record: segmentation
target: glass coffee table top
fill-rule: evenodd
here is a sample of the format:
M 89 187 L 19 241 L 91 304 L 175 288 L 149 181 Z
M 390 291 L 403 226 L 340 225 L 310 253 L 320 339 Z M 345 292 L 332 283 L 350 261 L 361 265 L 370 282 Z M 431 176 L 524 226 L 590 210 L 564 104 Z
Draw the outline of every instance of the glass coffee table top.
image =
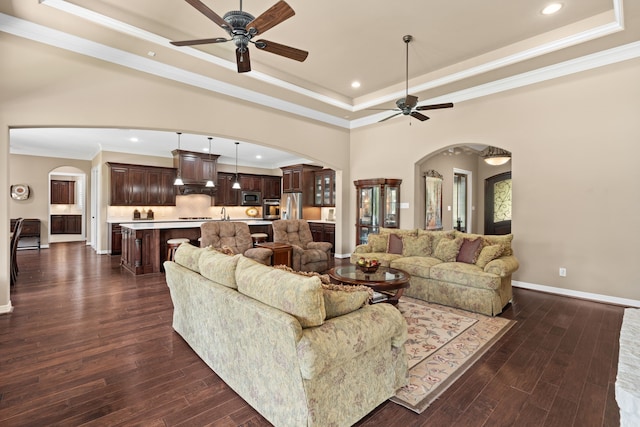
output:
M 375 273 L 366 273 L 357 268 L 354 264 L 346 266 L 341 266 L 333 268 L 328 273 L 331 279 L 335 282 L 350 285 L 362 285 L 367 286 L 378 292 L 382 292 L 395 291 L 395 294 L 391 294 L 386 301 L 395 304 L 401 296 L 404 289 L 409 287 L 410 274 L 405 271 L 388 267 L 379 267 Z

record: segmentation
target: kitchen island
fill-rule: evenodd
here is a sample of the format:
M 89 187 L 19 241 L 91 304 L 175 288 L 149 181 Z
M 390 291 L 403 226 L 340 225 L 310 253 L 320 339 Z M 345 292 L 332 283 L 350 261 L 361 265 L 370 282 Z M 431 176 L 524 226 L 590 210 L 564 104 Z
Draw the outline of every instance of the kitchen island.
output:
M 167 240 L 174 238 L 188 238 L 193 245 L 199 246 L 198 240 L 201 235 L 200 226 L 205 222 L 222 220 L 200 220 L 154 221 L 145 220 L 134 222 L 124 222 L 120 223 L 122 238 L 122 244 L 121 265 L 127 270 L 136 275 L 162 272 L 162 264 L 166 258 L 167 250 Z M 265 228 L 270 228 L 272 221 L 256 219 L 244 220 L 234 220 L 248 223 L 252 232 L 263 232 Z

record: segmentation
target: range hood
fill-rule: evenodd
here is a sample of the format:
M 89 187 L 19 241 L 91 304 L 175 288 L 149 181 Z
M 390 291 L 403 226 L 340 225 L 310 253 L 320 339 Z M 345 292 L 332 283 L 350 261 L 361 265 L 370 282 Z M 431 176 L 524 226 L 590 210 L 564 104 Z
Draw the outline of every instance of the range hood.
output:
M 207 187 L 203 184 L 185 184 L 187 185 L 178 186 L 176 194 L 179 195 L 183 195 L 202 194 L 211 196 L 215 196 L 217 187 Z

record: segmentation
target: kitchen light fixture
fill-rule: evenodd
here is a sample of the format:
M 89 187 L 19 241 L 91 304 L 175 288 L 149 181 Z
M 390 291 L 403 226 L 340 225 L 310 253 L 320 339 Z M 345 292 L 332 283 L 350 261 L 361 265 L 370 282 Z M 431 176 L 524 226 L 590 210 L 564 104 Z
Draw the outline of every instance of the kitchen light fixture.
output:
M 236 154 L 235 173 L 235 181 L 232 186 L 232 189 L 241 189 L 241 186 L 238 180 L 238 148 L 239 142 L 235 142 L 236 148 Z
M 542 10 L 542 14 L 546 15 L 550 15 L 555 13 L 559 11 L 563 6 L 563 4 L 561 3 L 552 3 L 548 5 Z
M 211 175 L 205 185 L 205 187 L 215 187 L 215 185 L 213 181 Z M 209 151 L 209 162 L 211 162 L 211 143 L 212 137 L 208 137 L 209 144 L 209 148 L 208 153 Z
M 175 187 L 176 186 L 180 186 L 184 185 L 183 181 L 181 178 L 181 163 L 179 160 L 178 167 L 178 171 L 177 176 L 174 182 Z M 176 132 L 178 136 L 178 152 L 180 151 L 180 142 L 181 132 Z M 180 156 L 179 153 L 178 153 L 178 157 Z
M 489 146 L 481 152 L 481 156 L 487 164 L 494 166 L 502 165 L 508 162 L 511 158 L 511 152 L 492 146 Z

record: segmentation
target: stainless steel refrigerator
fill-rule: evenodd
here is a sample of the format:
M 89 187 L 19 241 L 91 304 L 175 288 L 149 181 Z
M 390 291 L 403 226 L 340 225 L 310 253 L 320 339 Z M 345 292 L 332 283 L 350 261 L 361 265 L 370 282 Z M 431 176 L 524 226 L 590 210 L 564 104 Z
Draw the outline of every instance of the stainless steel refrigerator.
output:
M 302 219 L 303 208 L 302 203 L 302 193 L 283 193 L 281 200 L 281 219 Z

